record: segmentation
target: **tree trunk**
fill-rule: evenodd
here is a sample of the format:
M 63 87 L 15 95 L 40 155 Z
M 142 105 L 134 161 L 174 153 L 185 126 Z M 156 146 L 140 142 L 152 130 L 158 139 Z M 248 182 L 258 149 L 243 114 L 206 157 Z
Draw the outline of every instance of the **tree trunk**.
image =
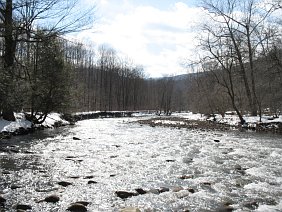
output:
M 15 121 L 16 120 L 12 109 L 8 108 L 7 109 L 3 109 L 2 113 L 3 119 L 7 120 L 8 121 Z
M 12 82 L 14 78 L 14 72 L 13 67 L 14 63 L 15 47 L 15 41 L 13 37 L 13 27 L 12 6 L 12 0 L 6 0 L 6 7 L 4 13 L 4 43 L 5 41 L 4 50 L 4 56 L 3 54 L 4 62 L 4 69 L 6 73 L 5 74 L 9 75 L 9 78 Z M 8 102 L 3 103 L 5 104 L 3 108 L 2 115 L 5 120 L 11 121 L 15 121 L 15 117 L 13 111 L 12 105 Z M 11 86 L 6 86 L 5 91 L 4 98 L 6 97 L 5 96 L 9 96 L 9 92 L 11 92 L 10 88 L 9 87 Z M 11 81 L 10 83 L 7 83 L 10 85 Z

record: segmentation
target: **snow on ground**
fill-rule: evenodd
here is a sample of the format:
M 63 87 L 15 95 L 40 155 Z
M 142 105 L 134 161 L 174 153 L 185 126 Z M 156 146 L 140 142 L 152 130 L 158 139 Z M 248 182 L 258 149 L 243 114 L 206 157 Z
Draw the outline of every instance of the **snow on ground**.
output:
M 13 122 L 0 119 L 0 132 L 13 132 L 20 128 L 31 128 L 32 124 L 31 122 L 26 120 L 23 113 L 15 113 L 16 121 Z M 212 121 L 215 119 L 212 117 L 208 117 L 204 115 L 199 113 L 185 112 L 179 113 L 172 113 L 172 117 L 176 117 L 183 118 L 188 120 L 207 121 Z M 237 126 L 240 121 L 236 115 L 225 115 L 223 118 L 220 114 L 215 114 L 215 118 L 216 122 L 226 124 L 232 126 Z M 60 118 L 61 114 L 57 113 L 52 113 L 47 116 L 45 121 L 41 126 L 48 127 L 53 127 L 56 122 L 60 122 L 65 125 L 70 123 Z M 282 115 L 278 116 L 280 117 L 274 119 L 270 116 L 263 116 L 261 122 L 264 123 L 275 123 L 279 122 L 282 123 Z M 244 120 L 245 119 L 249 126 L 255 126 L 260 120 L 259 116 L 255 117 L 249 116 L 244 116 Z M 143 112 L 137 112 L 132 114 L 133 117 L 159 117 L 155 114 L 148 111 Z M 163 124 L 180 124 L 181 125 L 186 123 L 179 121 L 176 123 L 176 121 L 162 120 Z M 101 111 L 93 111 L 89 112 L 81 112 L 76 114 L 89 114 L 98 113 Z M 160 123 L 160 120 L 156 120 L 156 122 Z
M 0 119 L 0 132 L 14 132 L 20 128 L 22 128 L 26 129 L 31 128 L 32 124 L 30 121 L 26 120 L 24 114 L 22 113 L 15 113 L 15 115 L 16 121 L 8 121 L 1 118 Z M 63 124 L 68 124 L 70 123 L 66 121 L 61 118 L 59 113 L 52 113 L 48 115 L 42 126 L 47 127 L 53 127 L 56 122 L 60 122 Z
M 187 112 L 183 113 L 173 113 L 172 115 L 173 117 L 177 117 L 184 118 L 190 120 L 209 121 L 213 121 L 214 119 L 214 117 L 208 117 L 202 114 L 197 113 L 195 114 L 191 112 Z M 226 115 L 223 117 L 219 114 L 215 114 L 215 118 L 216 122 L 230 125 L 231 126 L 238 126 L 238 124 L 240 121 L 237 115 Z M 281 114 L 278 118 L 274 118 L 271 116 L 262 116 L 261 122 L 264 123 L 275 123 L 279 122 L 282 123 L 282 116 Z M 243 117 L 248 124 L 251 125 L 260 122 L 260 117 L 258 116 L 243 116 Z
M 15 113 L 16 121 L 12 122 L 13 121 L 8 121 L 1 118 L 0 119 L 0 132 L 13 132 L 20 128 L 26 128 L 24 129 L 30 128 L 32 123 L 24 118 L 24 114 L 20 113 L 17 113 L 16 115 Z
M 175 124 L 180 125 L 185 125 L 186 123 L 182 121 L 178 121 L 166 120 L 154 120 L 153 122 L 156 124 L 160 123 L 168 125 L 177 125 Z
M 40 125 L 43 125 L 45 127 L 50 127 L 55 126 L 53 125 L 57 122 L 61 122 L 64 125 L 69 124 L 69 122 L 61 118 L 61 114 L 57 113 L 52 113 L 48 115 L 43 124 Z
M 183 113 L 172 113 L 173 116 L 176 117 L 184 118 L 189 120 L 193 120 L 204 121 L 208 118 L 204 115 L 199 113 L 185 112 Z

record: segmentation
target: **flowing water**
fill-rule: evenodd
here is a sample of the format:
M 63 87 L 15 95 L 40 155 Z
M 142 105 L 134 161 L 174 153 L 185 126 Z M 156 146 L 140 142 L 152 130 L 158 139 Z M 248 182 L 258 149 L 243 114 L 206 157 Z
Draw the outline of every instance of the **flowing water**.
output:
M 86 201 L 90 203 L 87 207 L 88 211 L 118 211 L 125 207 L 137 207 L 142 211 L 223 211 L 228 209 L 223 205 L 229 205 L 236 211 L 282 211 L 282 135 L 234 132 L 213 132 L 209 131 L 143 126 L 133 122 L 136 118 L 117 118 L 115 119 L 100 119 L 80 121 L 74 126 L 42 131 L 33 134 L 0 141 L 0 195 L 7 200 L 4 207 L 0 207 L 0 211 L 15 211 L 16 204 L 25 204 L 31 206 L 33 211 L 66 211 L 70 204 L 77 201 Z M 131 197 L 123 200 L 116 195 L 115 191 L 125 191 L 134 192 L 138 187 L 150 192 L 146 194 Z M 38 202 L 46 197 L 54 194 L 60 197 L 60 201 L 56 203 Z M 62 181 L 68 182 L 72 184 L 65 187 L 57 184 Z M 159 188 L 165 188 L 165 192 L 157 194 Z M 98 183 L 89 184 L 90 179 Z

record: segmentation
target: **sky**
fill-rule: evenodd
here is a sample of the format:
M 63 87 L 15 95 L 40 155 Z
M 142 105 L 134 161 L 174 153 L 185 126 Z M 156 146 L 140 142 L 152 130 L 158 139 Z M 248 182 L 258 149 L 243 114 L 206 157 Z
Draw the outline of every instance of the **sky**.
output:
M 84 0 L 83 3 L 85 7 L 95 4 L 96 9 L 95 16 L 95 21 L 92 28 L 86 31 L 81 32 L 76 35 L 76 39 L 85 43 L 91 43 L 97 46 L 105 44 L 115 49 L 119 55 L 130 58 L 134 64 L 143 66 L 145 72 L 148 77 L 160 77 L 170 75 L 177 75 L 187 73 L 187 71 L 183 66 L 183 61 L 195 57 L 195 48 L 197 44 L 197 26 L 203 19 L 203 12 L 201 8 L 197 7 L 197 0 L 100 0 L 93 1 L 89 0 Z

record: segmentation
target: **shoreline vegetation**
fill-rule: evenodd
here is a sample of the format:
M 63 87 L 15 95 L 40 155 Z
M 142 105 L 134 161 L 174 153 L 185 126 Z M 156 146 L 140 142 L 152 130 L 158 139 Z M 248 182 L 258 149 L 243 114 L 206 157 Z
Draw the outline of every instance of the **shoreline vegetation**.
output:
M 217 130 L 221 131 L 238 130 L 242 131 L 247 130 L 259 132 L 269 132 L 282 134 L 282 123 L 280 122 L 276 122 L 266 123 L 262 122 L 252 123 L 248 123 L 244 125 L 231 125 L 227 123 L 223 123 L 215 121 L 207 120 L 191 120 L 181 117 L 156 117 L 158 118 L 154 118 L 143 120 L 138 120 L 138 123 L 142 124 L 149 125 L 152 127 L 158 127 L 156 126 L 167 127 L 177 128 L 179 129 L 184 128 L 194 130 L 205 130 L 210 131 Z
M 59 127 L 69 125 L 73 125 L 78 121 L 89 119 L 106 118 L 131 117 L 137 117 L 141 118 L 135 121 L 142 125 L 148 125 L 152 127 L 168 127 L 182 129 L 180 128 L 185 128 L 193 130 L 206 130 L 210 131 L 217 130 L 221 131 L 236 130 L 250 130 L 258 132 L 269 132 L 281 134 L 282 132 L 282 116 L 280 116 L 275 118 L 271 116 L 263 116 L 263 120 L 259 121 L 259 117 L 245 117 L 246 121 L 244 125 L 239 124 L 239 119 L 234 115 L 227 115 L 223 117 L 219 115 L 208 116 L 201 114 L 194 114 L 191 112 L 173 113 L 169 116 L 165 115 L 161 115 L 155 112 L 149 111 L 144 112 L 128 111 L 95 111 L 91 112 L 85 112 L 70 114 L 65 114 L 53 113 L 48 116 L 45 122 L 39 125 L 36 125 L 25 119 L 25 115 L 22 113 L 15 114 L 16 120 L 14 121 L 7 121 L 3 119 L 0 119 L 0 139 L 9 139 L 13 136 L 24 135 L 31 133 L 37 130 L 41 130 Z

